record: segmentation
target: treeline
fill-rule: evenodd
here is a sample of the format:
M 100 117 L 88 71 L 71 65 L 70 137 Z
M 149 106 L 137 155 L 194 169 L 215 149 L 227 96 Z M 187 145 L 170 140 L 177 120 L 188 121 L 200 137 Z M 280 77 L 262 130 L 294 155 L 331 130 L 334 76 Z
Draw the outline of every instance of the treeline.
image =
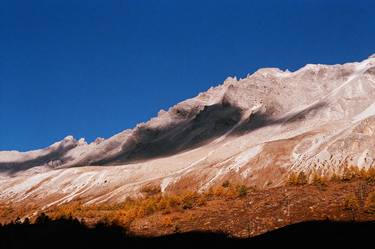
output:
M 168 226 L 173 225 L 173 222 L 167 214 L 184 211 L 205 206 L 207 202 L 217 199 L 225 199 L 230 200 L 245 197 L 250 193 L 263 191 L 255 186 L 248 186 L 239 182 L 231 182 L 227 180 L 214 186 L 203 192 L 191 191 L 183 191 L 175 193 L 162 193 L 159 185 L 147 184 L 140 189 L 141 196 L 133 198 L 127 198 L 124 202 L 116 204 L 99 204 L 85 205 L 78 201 L 52 207 L 46 211 L 53 219 L 57 219 L 61 217 L 83 217 L 97 221 L 98 217 L 106 222 L 113 221 L 126 227 L 132 223 L 135 219 L 142 218 L 157 213 L 164 214 L 159 221 L 162 225 Z M 375 184 L 375 168 L 363 169 L 359 169 L 356 167 L 345 167 L 340 174 L 323 175 L 317 171 L 306 173 L 302 171 L 298 172 L 292 172 L 287 176 L 286 185 L 293 186 L 303 186 L 307 184 L 315 185 L 323 191 L 328 185 L 336 182 L 343 183 L 348 183 L 355 180 L 362 180 L 369 184 Z M 359 200 L 359 197 L 354 194 L 349 194 L 342 202 L 342 209 L 351 211 L 354 214 L 362 204 L 366 212 L 371 213 L 375 213 L 375 192 L 363 193 L 364 200 Z
M 375 184 L 375 167 L 364 168 L 360 168 L 356 166 L 346 166 L 338 173 L 334 172 L 330 174 L 318 172 L 317 170 L 313 170 L 307 173 L 303 171 L 293 171 L 288 174 L 286 182 L 289 185 L 299 186 L 300 185 L 305 185 L 309 183 L 317 185 L 325 185 L 329 182 L 348 182 L 354 180 L 360 179 L 365 181 L 370 184 Z
M 69 216 L 79 217 L 96 218 L 99 214 L 103 214 L 103 220 L 114 221 L 125 226 L 129 225 L 133 220 L 147 216 L 159 212 L 163 214 L 169 214 L 175 212 L 180 212 L 199 207 L 205 206 L 208 201 L 220 198 L 232 199 L 245 197 L 250 191 L 256 191 L 256 188 L 237 183 L 232 183 L 225 180 L 222 184 L 212 187 L 208 190 L 202 193 L 195 191 L 183 191 L 175 193 L 162 193 L 159 185 L 153 185 L 151 184 L 143 186 L 140 191 L 142 196 L 134 198 L 128 198 L 123 202 L 115 205 L 111 204 L 107 205 L 103 204 L 97 205 L 93 204 L 88 206 L 83 205 L 79 202 L 75 202 L 54 207 L 47 211 L 52 218 L 57 218 Z M 167 217 L 159 221 L 164 225 L 171 225 L 172 221 Z
M 342 169 L 341 173 L 333 173 L 329 175 L 318 173 L 318 171 L 314 170 L 310 173 L 306 173 L 302 171 L 296 172 L 292 172 L 288 175 L 286 183 L 290 186 L 303 186 L 307 184 L 312 184 L 318 186 L 322 191 L 329 184 L 340 182 L 343 183 L 347 183 L 351 182 L 355 180 L 361 180 L 370 185 L 375 185 L 375 167 L 365 168 L 361 168 L 354 166 L 347 166 Z M 371 214 L 375 214 L 375 190 L 369 193 L 365 193 L 362 191 L 359 196 L 354 192 L 347 195 L 343 201 L 342 208 L 351 212 L 352 214 L 352 219 L 355 220 L 356 213 L 361 206 L 362 202 L 364 211 Z

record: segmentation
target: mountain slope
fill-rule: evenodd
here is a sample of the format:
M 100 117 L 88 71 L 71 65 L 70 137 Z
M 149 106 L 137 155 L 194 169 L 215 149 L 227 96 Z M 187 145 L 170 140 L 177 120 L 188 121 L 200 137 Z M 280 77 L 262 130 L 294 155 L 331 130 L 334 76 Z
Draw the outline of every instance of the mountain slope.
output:
M 160 111 L 157 117 L 130 130 L 126 130 L 108 139 L 98 139 L 88 145 L 83 139 L 77 140 L 70 136 L 44 149 L 28 152 L 0 151 L 0 199 L 8 201 L 36 200 L 46 206 L 70 201 L 78 197 L 89 203 L 124 200 L 127 196 L 138 192 L 144 184 L 156 184 L 161 186 L 162 191 L 172 191 L 188 187 L 192 189 L 203 190 L 228 178 L 234 181 L 242 181 L 262 187 L 280 185 L 288 172 L 317 170 L 327 174 L 339 171 L 343 165 L 351 164 L 366 167 L 374 166 L 375 150 L 375 58 L 372 56 L 362 62 L 339 65 L 307 65 L 295 72 L 283 71 L 273 68 L 261 69 L 244 79 L 229 78 L 222 84 L 172 107 L 167 111 Z

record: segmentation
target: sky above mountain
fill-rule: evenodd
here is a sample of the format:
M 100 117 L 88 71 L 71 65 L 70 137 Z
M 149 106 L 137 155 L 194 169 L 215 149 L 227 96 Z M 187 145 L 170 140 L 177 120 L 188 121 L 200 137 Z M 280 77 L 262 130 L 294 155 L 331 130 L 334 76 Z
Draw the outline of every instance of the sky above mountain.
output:
M 331 64 L 363 60 L 375 51 L 375 1 L 326 0 L 246 1 L 227 0 L 205 1 L 192 0 L 186 1 L 149 0 L 125 1 L 69 0 L 40 1 L 2 0 L 0 4 L 0 150 L 28 150 L 46 146 L 70 134 L 77 138 L 85 137 L 89 142 L 98 137 L 107 137 L 154 116 L 157 112 L 222 82 L 228 76 L 244 77 L 261 67 L 278 67 L 282 69 L 294 70 L 308 63 L 322 63 Z

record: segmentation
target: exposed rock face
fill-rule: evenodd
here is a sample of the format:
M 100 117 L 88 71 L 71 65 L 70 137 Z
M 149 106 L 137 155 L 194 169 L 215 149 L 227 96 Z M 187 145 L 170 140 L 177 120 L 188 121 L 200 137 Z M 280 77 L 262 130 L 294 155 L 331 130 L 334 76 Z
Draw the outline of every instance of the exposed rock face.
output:
M 375 166 L 375 58 L 372 56 L 363 62 L 340 65 L 307 65 L 295 72 L 283 71 L 273 68 L 261 69 L 244 79 L 229 78 L 222 84 L 172 107 L 167 111 L 160 111 L 157 117 L 130 130 L 126 130 L 108 139 L 98 139 L 88 145 L 82 138 L 78 141 L 69 136 L 45 149 L 27 152 L 7 151 L 0 152 L 0 199 L 15 201 L 28 198 L 50 197 L 46 204 L 70 201 L 78 196 L 89 202 L 111 201 L 121 201 L 129 194 L 136 192 L 140 186 L 149 182 L 160 184 L 163 191 L 186 187 L 202 190 L 225 179 L 241 180 L 260 186 L 280 184 L 286 173 L 291 170 L 318 170 L 324 173 L 339 171 L 341 166 L 348 163 L 364 167 Z

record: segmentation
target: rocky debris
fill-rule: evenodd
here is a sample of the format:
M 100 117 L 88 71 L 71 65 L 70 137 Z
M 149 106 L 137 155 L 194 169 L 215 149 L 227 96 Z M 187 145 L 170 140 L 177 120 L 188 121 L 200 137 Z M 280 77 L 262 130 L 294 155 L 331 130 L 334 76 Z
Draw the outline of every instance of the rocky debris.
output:
M 278 186 L 290 171 L 309 171 L 316 170 L 324 174 L 339 173 L 345 165 L 354 165 L 367 168 L 375 166 L 375 64 L 374 56 L 363 61 L 338 65 L 309 64 L 294 72 L 271 68 L 261 69 L 243 79 L 228 77 L 222 85 L 211 88 L 195 97 L 179 103 L 146 122 L 106 139 L 100 138 L 89 144 L 83 139 L 77 140 L 70 136 L 46 148 L 28 152 L 0 151 L 0 199 L 19 200 L 43 193 L 47 195 L 63 195 L 69 200 L 80 197 L 90 202 L 119 201 L 134 193 L 145 183 L 163 184 L 163 191 L 172 191 L 188 187 L 203 190 L 228 178 L 259 186 Z M 101 179 L 108 179 L 104 187 Z

